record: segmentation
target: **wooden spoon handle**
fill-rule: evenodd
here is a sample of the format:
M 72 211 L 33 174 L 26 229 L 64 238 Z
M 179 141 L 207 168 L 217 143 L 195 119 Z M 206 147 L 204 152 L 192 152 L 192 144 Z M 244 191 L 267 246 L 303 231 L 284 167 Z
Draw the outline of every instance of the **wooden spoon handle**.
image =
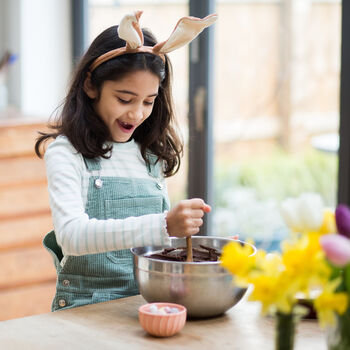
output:
M 187 236 L 189 237 L 186 237 L 187 250 L 187 257 L 186 261 L 189 262 L 193 262 L 192 247 L 192 241 L 191 236 Z

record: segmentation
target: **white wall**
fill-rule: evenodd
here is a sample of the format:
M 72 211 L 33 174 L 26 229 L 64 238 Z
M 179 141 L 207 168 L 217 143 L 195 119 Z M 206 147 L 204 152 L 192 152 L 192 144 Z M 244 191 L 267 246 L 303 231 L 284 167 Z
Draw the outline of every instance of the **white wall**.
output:
M 3 18 L 6 23 L 5 43 L 9 49 L 18 54 L 18 61 L 11 69 L 9 83 L 9 100 L 26 117 L 30 118 L 47 119 L 64 97 L 71 72 L 71 21 L 70 0 L 1 0 L 5 5 L 5 11 L 0 14 L 0 23 Z
M 3 51 L 8 50 L 12 53 L 19 55 L 21 51 L 20 48 L 20 28 L 21 26 L 19 13 L 20 11 L 20 0 L 2 0 L 4 12 L 1 15 L 4 24 L 3 25 L 4 32 L 3 33 Z M 8 101 L 10 105 L 20 110 L 22 93 L 21 88 L 21 65 L 19 59 L 8 71 L 7 85 L 8 87 Z
M 2 18 L 5 11 L 5 5 L 4 1 L 0 1 L 0 53 L 1 55 L 4 51 L 5 29 L 5 22 L 3 18 Z

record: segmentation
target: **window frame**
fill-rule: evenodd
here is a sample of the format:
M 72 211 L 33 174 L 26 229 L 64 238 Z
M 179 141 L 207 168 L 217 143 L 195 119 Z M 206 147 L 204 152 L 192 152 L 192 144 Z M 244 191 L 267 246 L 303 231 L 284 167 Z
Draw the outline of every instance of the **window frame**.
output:
M 341 62 L 340 85 L 340 113 L 339 136 L 338 167 L 338 193 L 337 195 L 338 203 L 342 203 L 350 205 L 350 140 L 349 136 L 350 126 L 350 98 L 347 96 L 350 90 L 350 24 L 348 20 L 350 13 L 350 4 L 346 1 L 342 1 L 342 25 L 341 33 L 342 37 L 341 42 Z

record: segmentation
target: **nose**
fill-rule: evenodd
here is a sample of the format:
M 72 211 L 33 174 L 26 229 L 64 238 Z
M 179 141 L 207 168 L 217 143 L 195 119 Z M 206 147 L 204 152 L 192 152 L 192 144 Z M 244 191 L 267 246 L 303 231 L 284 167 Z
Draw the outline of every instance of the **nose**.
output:
M 142 105 L 137 104 L 130 109 L 128 113 L 128 116 L 132 121 L 137 122 L 143 119 L 143 110 Z

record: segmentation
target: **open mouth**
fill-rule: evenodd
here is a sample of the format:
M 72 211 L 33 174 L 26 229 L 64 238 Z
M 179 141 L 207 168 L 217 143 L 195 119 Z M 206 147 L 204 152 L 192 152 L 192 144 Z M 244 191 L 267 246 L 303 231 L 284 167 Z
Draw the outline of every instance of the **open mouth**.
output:
M 118 121 L 119 126 L 120 124 L 121 129 L 127 132 L 132 130 L 134 129 L 134 125 L 133 124 L 125 123 L 127 122 Z

